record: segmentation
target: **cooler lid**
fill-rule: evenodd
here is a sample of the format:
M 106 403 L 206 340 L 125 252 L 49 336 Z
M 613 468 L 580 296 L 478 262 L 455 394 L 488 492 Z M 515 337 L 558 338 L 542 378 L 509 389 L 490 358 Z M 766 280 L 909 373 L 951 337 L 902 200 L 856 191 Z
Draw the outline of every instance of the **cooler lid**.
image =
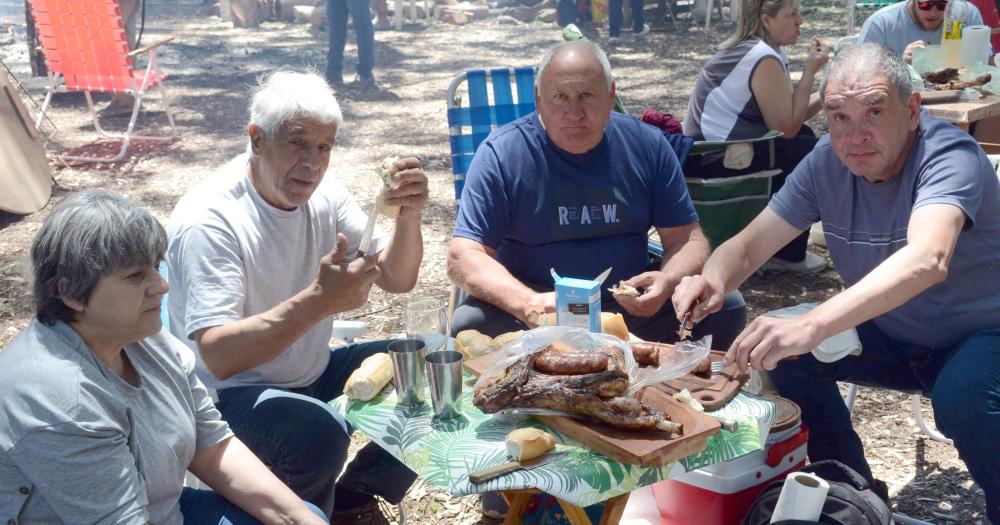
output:
M 801 411 L 797 404 L 785 398 L 778 396 L 762 396 L 775 403 L 775 415 L 770 429 L 770 433 L 780 432 L 794 427 L 800 423 L 801 419 Z

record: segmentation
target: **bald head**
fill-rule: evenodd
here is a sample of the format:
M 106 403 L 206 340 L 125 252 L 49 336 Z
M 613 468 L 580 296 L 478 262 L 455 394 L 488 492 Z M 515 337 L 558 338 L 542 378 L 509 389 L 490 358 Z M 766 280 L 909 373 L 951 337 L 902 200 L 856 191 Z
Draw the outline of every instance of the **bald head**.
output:
M 601 75 L 608 90 L 610 90 L 613 78 L 610 65 L 606 54 L 595 44 L 587 39 L 569 42 L 564 42 L 551 47 L 545 54 L 541 60 L 535 80 L 536 89 L 540 87 L 547 73 L 553 70 L 564 71 L 571 71 L 579 73 L 595 73 Z
M 548 51 L 541 62 L 535 85 L 536 108 L 542 124 L 549 138 L 560 148 L 570 153 L 581 154 L 591 150 L 601 142 L 614 105 L 615 90 L 606 56 L 597 46 L 587 40 L 559 44 Z

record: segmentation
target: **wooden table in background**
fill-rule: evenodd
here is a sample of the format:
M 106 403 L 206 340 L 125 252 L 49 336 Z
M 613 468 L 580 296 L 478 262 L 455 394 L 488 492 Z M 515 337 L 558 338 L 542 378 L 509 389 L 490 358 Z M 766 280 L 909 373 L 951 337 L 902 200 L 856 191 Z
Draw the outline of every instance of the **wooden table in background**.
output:
M 961 101 L 928 105 L 924 106 L 931 115 L 947 122 L 952 123 L 966 131 L 969 131 L 970 125 L 975 122 L 996 116 L 1000 116 L 1000 95 L 988 95 L 976 101 Z

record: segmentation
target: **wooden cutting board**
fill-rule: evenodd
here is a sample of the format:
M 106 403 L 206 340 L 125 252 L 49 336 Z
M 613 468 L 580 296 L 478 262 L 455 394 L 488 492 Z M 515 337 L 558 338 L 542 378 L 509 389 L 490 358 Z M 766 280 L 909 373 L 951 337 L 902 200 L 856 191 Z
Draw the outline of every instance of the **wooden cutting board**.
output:
M 720 408 L 736 396 L 749 376 L 739 372 L 737 365 L 734 363 L 712 374 L 711 378 L 704 378 L 689 373 L 684 376 L 658 384 L 653 387 L 672 395 L 686 388 L 703 406 L 707 410 L 711 411 Z M 726 353 L 718 351 L 711 351 L 710 355 L 713 362 L 721 361 Z
M 642 391 L 640 401 L 665 413 L 673 421 L 683 424 L 683 435 L 664 439 L 664 432 L 620 430 L 597 422 L 563 416 L 534 416 L 547 426 L 580 443 L 587 448 L 621 463 L 660 466 L 700 451 L 706 446 L 709 437 L 719 432 L 720 425 L 717 421 L 674 400 L 668 395 L 656 389 L 647 388 Z M 478 376 L 499 360 L 501 352 L 492 352 L 463 363 L 465 369 Z
M 962 93 L 962 90 L 944 90 L 940 91 L 921 91 L 921 104 L 925 105 L 952 102 L 958 100 Z

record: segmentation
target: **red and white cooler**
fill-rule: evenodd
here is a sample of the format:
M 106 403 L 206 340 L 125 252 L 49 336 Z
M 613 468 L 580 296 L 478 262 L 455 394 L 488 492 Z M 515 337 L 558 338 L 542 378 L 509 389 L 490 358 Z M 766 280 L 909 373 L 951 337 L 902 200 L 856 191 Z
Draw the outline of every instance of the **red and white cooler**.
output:
M 738 458 L 685 473 L 653 485 L 652 489 L 658 505 L 663 525 L 731 525 L 739 524 L 752 503 L 768 483 L 776 479 L 781 479 L 805 465 L 808 430 L 801 422 L 799 409 L 793 402 L 780 398 L 772 398 L 776 403 L 776 415 L 764 448 Z

